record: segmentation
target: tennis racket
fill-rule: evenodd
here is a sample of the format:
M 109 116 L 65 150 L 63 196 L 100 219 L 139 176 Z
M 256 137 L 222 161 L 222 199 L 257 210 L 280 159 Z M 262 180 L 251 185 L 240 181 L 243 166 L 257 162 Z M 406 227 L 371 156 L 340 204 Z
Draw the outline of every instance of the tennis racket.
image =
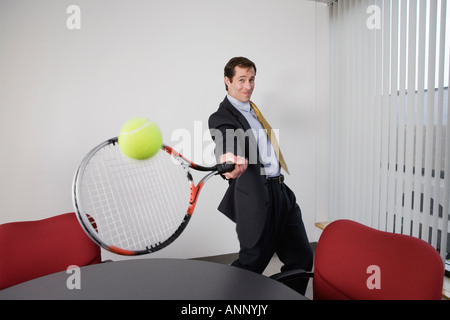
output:
M 234 170 L 234 164 L 230 163 L 219 164 L 211 167 L 206 167 L 195 164 L 165 144 L 156 155 L 147 160 L 136 160 L 126 157 L 120 150 L 117 137 L 102 143 L 90 151 L 81 162 L 75 174 L 73 185 L 73 201 L 78 220 L 90 238 L 101 247 L 111 252 L 124 255 L 139 255 L 158 251 L 173 242 L 184 230 L 193 214 L 200 192 L 206 181 L 213 176 Z M 195 185 L 190 169 L 209 172 Z

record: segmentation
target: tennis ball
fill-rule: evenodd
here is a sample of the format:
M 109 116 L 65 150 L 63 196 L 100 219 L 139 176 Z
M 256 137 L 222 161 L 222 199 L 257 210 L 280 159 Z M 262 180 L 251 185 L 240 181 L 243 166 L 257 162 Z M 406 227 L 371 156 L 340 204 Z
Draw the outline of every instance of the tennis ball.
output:
M 142 160 L 150 158 L 156 154 L 162 148 L 162 136 L 160 130 L 156 124 L 148 119 L 139 117 L 131 119 L 122 126 L 118 139 L 119 147 L 124 154 L 130 158 Z

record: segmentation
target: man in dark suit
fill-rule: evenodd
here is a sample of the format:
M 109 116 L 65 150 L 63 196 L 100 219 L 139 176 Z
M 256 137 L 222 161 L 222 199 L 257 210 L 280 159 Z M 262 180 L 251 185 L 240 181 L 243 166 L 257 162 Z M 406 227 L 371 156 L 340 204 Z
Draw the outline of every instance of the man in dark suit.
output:
M 218 162 L 232 162 L 236 164 L 234 170 L 223 175 L 229 181 L 229 186 L 218 208 L 224 214 L 236 223 L 236 230 L 240 244 L 239 258 L 232 265 L 262 273 L 275 252 L 283 264 L 282 271 L 299 268 L 310 271 L 313 263 L 313 255 L 302 220 L 301 212 L 294 194 L 284 182 L 284 177 L 281 173 L 281 167 L 287 172 L 287 167 L 278 148 L 278 142 L 271 139 L 272 135 L 258 109 L 250 100 L 255 85 L 256 65 L 245 57 L 235 57 L 228 62 L 224 71 L 227 95 L 216 112 L 209 117 L 209 126 L 212 137 L 216 145 L 215 151 Z

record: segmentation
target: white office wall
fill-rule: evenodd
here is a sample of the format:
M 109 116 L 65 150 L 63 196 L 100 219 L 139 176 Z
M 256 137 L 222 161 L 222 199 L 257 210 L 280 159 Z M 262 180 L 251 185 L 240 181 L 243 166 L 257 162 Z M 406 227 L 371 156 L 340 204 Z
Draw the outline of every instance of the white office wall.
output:
M 191 150 L 181 150 L 197 160 L 203 158 L 194 150 L 202 150 L 211 143 L 207 130 L 207 119 L 224 97 L 223 68 L 229 58 L 239 55 L 247 56 L 256 63 L 258 70 L 253 100 L 262 109 L 274 128 L 280 128 L 280 143 L 291 170 L 287 183 L 296 193 L 311 240 L 315 240 L 314 223 L 326 200 L 326 182 L 323 177 L 328 137 L 323 134 L 327 127 L 327 86 L 318 85 L 318 80 L 326 80 L 328 70 L 320 63 L 327 61 L 328 19 L 326 6 L 309 1 L 291 0 L 233 0 L 223 1 L 201 0 L 114 0 L 42 0 L 38 1 L 2 0 L 0 4 L 0 210 L 0 223 L 39 219 L 72 211 L 71 188 L 74 171 L 84 155 L 97 144 L 117 134 L 124 121 L 135 116 L 148 116 L 161 127 L 165 143 L 181 146 L 179 132 L 190 133 L 193 144 Z M 227 185 L 221 178 L 210 180 L 201 195 L 194 216 L 187 229 L 174 244 L 153 256 L 194 257 L 236 252 L 238 247 L 233 224 L 215 209 Z M 81 29 L 70 30 L 65 22 L 72 17 L 66 10 L 72 3 L 80 7 Z

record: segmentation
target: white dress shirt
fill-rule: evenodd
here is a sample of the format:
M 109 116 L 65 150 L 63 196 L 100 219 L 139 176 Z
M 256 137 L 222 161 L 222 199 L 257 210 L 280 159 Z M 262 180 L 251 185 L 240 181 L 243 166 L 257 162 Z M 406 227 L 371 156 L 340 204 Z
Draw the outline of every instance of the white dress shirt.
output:
M 257 143 L 259 151 L 261 161 L 264 166 L 264 169 L 267 177 L 275 177 L 280 175 L 280 165 L 273 147 L 268 137 L 267 132 L 259 121 L 256 115 L 251 107 L 249 102 L 244 103 L 234 98 L 227 94 L 227 97 L 229 101 L 236 109 L 240 111 L 242 115 L 246 118 L 251 128 Z

